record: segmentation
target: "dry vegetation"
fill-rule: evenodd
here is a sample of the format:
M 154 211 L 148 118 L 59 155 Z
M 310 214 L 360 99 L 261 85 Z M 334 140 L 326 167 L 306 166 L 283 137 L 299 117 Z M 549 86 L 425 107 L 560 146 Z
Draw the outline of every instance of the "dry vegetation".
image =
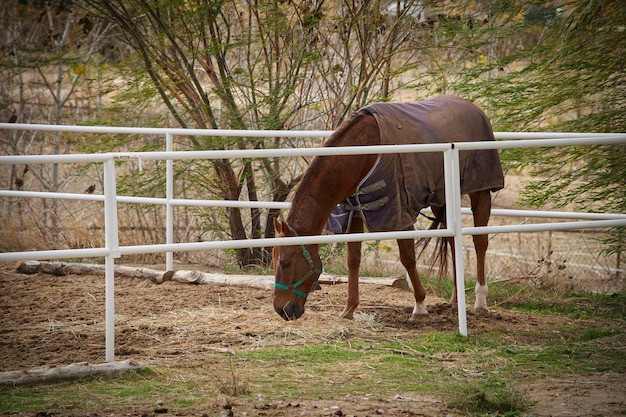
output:
M 349 415 L 447 415 L 486 414 L 461 410 L 485 402 L 492 407 L 491 396 L 507 398 L 504 407 L 514 406 L 538 416 L 580 415 L 581 411 L 615 417 L 625 410 L 623 367 L 606 368 L 610 358 L 625 358 L 624 319 L 608 318 L 601 314 L 616 307 L 571 296 L 577 292 L 624 292 L 623 278 L 611 277 L 576 279 L 570 268 L 546 262 L 546 235 L 498 235 L 491 239 L 491 250 L 498 253 L 516 248 L 516 256 L 488 257 L 492 279 L 489 316 L 468 315 L 469 343 L 456 338 L 457 312 L 445 303 L 451 287 L 448 282 L 428 281 L 430 315 L 415 323 L 408 320 L 413 303 L 410 292 L 380 284 L 363 285 L 361 309 L 353 322 L 337 318 L 345 299 L 346 285 L 327 286 L 310 296 L 308 313 L 298 322 L 284 322 L 272 311 L 270 290 L 213 285 L 185 285 L 169 281 L 159 286 L 146 279 L 116 278 L 116 360 L 134 359 L 146 363 L 151 369 L 138 375 L 55 385 L 39 405 L 30 405 L 17 415 L 30 415 L 34 407 L 53 414 L 78 415 L 82 413 L 146 415 L 158 410 L 167 415 L 258 415 L 276 416 L 327 415 L 334 410 Z M 2 351 L 0 358 L 0 371 L 79 362 L 99 363 L 104 360 L 104 278 L 100 276 L 24 275 L 16 272 L 13 264 L 3 264 L 0 273 Z M 393 241 L 367 244 L 363 273 L 381 277 L 403 277 Z M 227 253 L 194 252 L 177 256 L 177 269 L 197 269 L 214 272 L 235 272 Z M 60 237 L 70 247 L 101 244 L 101 229 L 70 223 Z M 52 229 L 31 228 L 22 230 L 19 241 L 4 239 L 7 248 L 43 248 L 52 242 L 36 238 Z M 0 388 L 0 398 L 7 402 L 4 412 L 14 415 L 25 404 L 30 388 Z M 158 386 L 158 393 L 135 394 L 126 403 L 112 399 L 122 395 L 99 392 L 105 387 L 147 386 Z M 523 177 L 507 177 L 507 188 L 494 198 L 495 207 L 513 207 Z M 164 269 L 157 254 L 120 259 L 125 263 Z M 412 379 L 387 373 L 395 360 L 410 362 Z M 326 269 L 341 274 L 343 259 L 341 251 L 334 251 L 326 261 Z M 581 363 L 580 373 L 571 369 L 576 350 L 595 352 Z M 528 366 L 539 359 L 529 359 L 546 351 L 555 351 L 548 365 Z M 348 356 L 327 367 L 318 363 L 320 358 L 333 357 L 335 351 Z M 83 214 L 100 206 L 90 203 L 82 207 L 81 218 L 98 224 L 98 217 Z M 129 242 L 143 241 L 147 231 L 130 229 L 124 236 L 132 236 Z M 557 311 L 550 314 L 519 309 L 528 304 Z M 92 401 L 69 394 L 76 387 L 89 393 Z M 553 249 L 572 240 L 571 235 L 551 243 Z M 160 222 L 159 214 L 134 211 L 135 216 L 152 216 Z M 20 208 L 32 213 L 38 203 L 30 202 Z M 471 275 L 472 257 L 466 254 L 466 263 Z M 582 313 L 564 314 L 568 309 L 580 309 Z M 4 219 L 7 225 L 15 224 L 19 219 Z M 573 253 L 571 243 L 561 256 Z
M 283 322 L 271 308 L 271 290 L 210 285 L 156 284 L 144 279 L 116 278 L 116 360 L 133 359 L 149 364 L 150 370 L 139 375 L 54 385 L 39 403 L 24 398 L 38 398 L 27 388 L 0 388 L 4 414 L 31 415 L 34 409 L 61 415 L 103 414 L 146 415 L 158 410 L 167 415 L 252 415 L 282 416 L 323 415 L 339 410 L 346 415 L 467 415 L 464 409 L 485 402 L 492 408 L 491 396 L 506 399 L 505 407 L 518 407 L 536 416 L 580 415 L 581 411 L 615 417 L 626 410 L 624 399 L 623 366 L 607 368 L 608 358 L 625 358 L 624 321 L 589 312 L 615 309 L 598 301 L 578 301 L 572 292 L 623 292 L 624 282 L 618 277 L 576 279 L 568 264 L 564 267 L 546 262 L 547 235 L 498 235 L 491 239 L 491 250 L 497 254 L 507 250 L 507 257 L 488 256 L 491 278 L 490 314 L 485 318 L 469 314 L 469 343 L 456 338 L 457 312 L 445 303 L 451 287 L 448 282 L 428 281 L 430 315 L 416 323 L 408 320 L 413 303 L 410 292 L 380 284 L 363 285 L 361 310 L 353 322 L 337 318 L 345 299 L 345 285 L 327 286 L 310 296 L 308 313 L 298 322 Z M 99 363 L 104 360 L 104 278 L 100 276 L 23 275 L 16 272 L 12 264 L 3 264 L 0 272 L 1 342 L 0 371 L 79 362 Z M 46 227 L 34 213 L 42 208 L 39 201 L 9 202 L 24 215 L 3 219 L 5 250 L 54 247 L 52 227 Z M 99 202 L 64 206 L 69 214 L 57 238 L 66 248 L 102 245 L 101 227 L 84 227 L 79 220 L 101 225 Z M 363 274 L 384 277 L 403 277 L 394 243 L 384 241 L 367 244 Z M 176 255 L 178 269 L 197 269 L 214 272 L 235 272 L 229 253 L 194 252 Z M 130 220 L 121 234 L 126 244 L 162 239 L 162 228 L 143 229 Z M 507 188 L 493 198 L 495 207 L 514 207 L 522 177 L 508 177 Z M 123 263 L 164 269 L 160 254 L 121 258 Z M 131 209 L 125 219 L 143 218 L 143 224 L 162 224 L 162 214 Z M 551 248 L 566 247 L 558 256 L 567 257 L 581 241 L 552 236 Z M 342 274 L 343 253 L 336 250 L 326 259 L 325 270 Z M 536 303 L 538 309 L 581 309 L 582 313 L 572 314 L 521 311 L 517 306 Z M 579 373 L 571 371 L 575 351 L 590 352 Z M 544 351 L 556 351 L 548 364 L 528 367 Z M 393 375 L 396 361 L 406 361 L 411 377 Z M 150 392 L 131 395 L 125 402 L 118 399 L 130 385 Z M 337 353 L 348 356 L 328 365 L 319 364 Z M 75 389 L 86 391 L 90 400 L 72 393 Z M 473 261 L 466 255 L 469 278 Z M 546 294 L 560 302 L 543 301 Z M 25 229 L 15 230 L 20 221 Z M 493 218 L 492 225 L 504 220 Z
M 625 409 L 623 367 L 608 369 L 609 357 L 623 358 L 626 352 L 622 320 L 613 321 L 600 315 L 526 312 L 510 307 L 544 298 L 543 292 L 521 285 L 517 294 L 501 292 L 508 284 L 492 284 L 491 313 L 485 317 L 468 314 L 470 338 L 466 342 L 454 336 L 457 328 L 456 311 L 431 289 L 428 300 L 430 315 L 417 322 L 408 321 L 412 305 L 410 292 L 376 283 L 363 285 L 361 310 L 353 322 L 339 319 L 346 291 L 345 285 L 326 286 L 310 296 L 309 311 L 300 321 L 283 322 L 272 309 L 270 290 L 212 285 L 187 285 L 171 282 L 158 285 L 143 279 L 117 278 L 116 283 L 116 360 L 134 359 L 150 365 L 150 371 L 131 376 L 53 385 L 38 407 L 55 415 L 113 414 L 136 415 L 152 413 L 159 402 L 169 415 L 227 415 L 224 405 L 232 406 L 236 415 L 298 416 L 303 415 L 324 415 L 324 410 L 334 406 L 347 415 L 374 415 L 382 409 L 385 415 L 464 415 L 452 402 L 456 386 L 478 387 L 497 381 L 529 405 L 533 416 L 594 414 L 617 415 Z M 0 371 L 26 369 L 38 366 L 79 362 L 97 363 L 104 361 L 104 288 L 102 276 L 82 276 L 22 275 L 5 263 L 0 273 L 2 347 L 0 355 Z M 18 409 L 29 388 L 0 388 L 4 412 Z M 154 392 L 131 395 L 126 401 L 113 392 L 147 384 L 159 388 Z M 560 306 L 592 311 L 603 309 L 600 303 L 581 305 L 574 296 Z M 568 369 L 570 359 L 591 349 L 591 356 L 579 363 L 580 370 Z M 592 329 L 599 333 L 590 342 L 580 343 Z M 393 376 L 397 366 L 413 376 Z M 87 397 L 70 394 L 75 388 L 89 393 Z M 540 353 L 557 355 L 544 364 Z M 570 353 L 563 352 L 559 346 L 569 346 Z

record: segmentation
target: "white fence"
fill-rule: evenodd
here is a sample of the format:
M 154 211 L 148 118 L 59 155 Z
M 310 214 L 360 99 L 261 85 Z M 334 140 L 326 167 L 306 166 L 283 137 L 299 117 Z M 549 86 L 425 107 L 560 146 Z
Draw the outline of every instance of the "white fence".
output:
M 0 156 L 0 165 L 82 163 L 102 163 L 104 171 L 104 195 L 0 190 L 0 197 L 42 198 L 104 201 L 105 235 L 105 246 L 97 248 L 0 253 L 0 261 L 72 258 L 106 257 L 105 294 L 105 358 L 107 362 L 114 361 L 114 260 L 124 255 L 154 253 L 166 253 L 166 269 L 172 270 L 172 252 L 305 244 L 430 237 L 454 237 L 455 253 L 462 253 L 462 235 L 616 227 L 626 227 L 626 214 L 601 214 L 516 210 L 492 210 L 493 215 L 577 220 L 564 222 L 478 227 L 462 227 L 461 215 L 469 211 L 460 207 L 459 150 L 501 149 L 626 143 L 626 134 L 530 133 L 510 133 L 496 132 L 497 142 L 465 142 L 445 144 L 283 149 L 203 151 L 172 151 L 173 137 L 177 135 L 265 137 L 325 137 L 333 133 L 328 131 L 245 131 L 154 128 L 129 128 L 0 124 L 0 130 L 56 131 L 56 132 L 163 135 L 167 149 L 163 152 L 134 152 L 91 154 Z M 191 200 L 174 198 L 173 177 L 173 161 L 197 159 L 256 158 L 327 155 L 401 153 L 407 152 L 443 152 L 446 187 L 447 229 L 375 233 L 201 242 L 173 243 L 173 206 L 190 206 L 288 208 L 290 203 L 251 201 Z M 117 203 L 153 204 L 164 205 L 166 210 L 166 240 L 165 244 L 126 246 L 119 246 L 117 208 Z M 139 161 L 166 160 L 166 198 L 160 198 L 117 196 L 115 161 L 130 159 Z M 467 336 L 465 291 L 459 291 L 458 302 L 459 332 Z M 456 256 L 456 281 L 459 288 L 465 288 L 463 256 Z

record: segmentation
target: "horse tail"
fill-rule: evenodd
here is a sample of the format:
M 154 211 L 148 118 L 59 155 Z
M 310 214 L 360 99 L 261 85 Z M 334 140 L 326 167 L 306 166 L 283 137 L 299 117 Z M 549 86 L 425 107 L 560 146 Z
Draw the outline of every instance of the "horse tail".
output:
M 438 269 L 437 277 L 441 280 L 446 276 L 448 268 L 448 239 L 444 237 L 436 238 L 435 249 L 430 258 L 428 265 L 428 274 L 433 276 L 433 270 Z M 418 252 L 418 259 L 422 256 L 424 252 L 429 245 L 432 239 L 430 236 L 425 238 L 416 239 L 415 247 Z M 429 218 L 432 222 L 427 230 L 435 230 L 441 227 L 443 221 L 433 218 Z

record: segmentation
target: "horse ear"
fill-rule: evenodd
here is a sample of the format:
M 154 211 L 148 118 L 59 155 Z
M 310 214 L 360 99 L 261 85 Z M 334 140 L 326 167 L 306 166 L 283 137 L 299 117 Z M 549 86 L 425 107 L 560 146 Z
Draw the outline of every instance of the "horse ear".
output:
M 275 231 L 277 235 L 282 235 L 283 233 L 283 226 L 281 222 L 276 219 L 278 218 L 274 217 L 273 220 Z
M 289 227 L 286 222 L 282 221 L 278 221 L 275 217 L 273 220 L 274 224 L 275 232 L 276 237 L 286 237 L 291 236 L 290 230 Z

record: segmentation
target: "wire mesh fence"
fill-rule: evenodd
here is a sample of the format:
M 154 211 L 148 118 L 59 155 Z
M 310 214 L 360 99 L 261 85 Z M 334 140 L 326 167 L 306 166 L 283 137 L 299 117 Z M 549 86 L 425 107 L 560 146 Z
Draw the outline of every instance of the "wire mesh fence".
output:
M 490 235 L 486 264 L 488 278 L 490 282 L 524 281 L 533 286 L 553 289 L 562 293 L 579 292 L 608 294 L 626 291 L 626 272 L 623 254 L 606 254 L 602 242 L 603 234 L 601 230 L 582 229 L 570 231 L 551 231 L 528 233 L 506 233 Z M 363 270 L 370 274 L 402 277 L 405 273 L 401 264 L 393 241 L 371 243 L 364 249 L 368 254 L 363 257 Z M 476 259 L 471 235 L 463 237 L 465 277 L 469 279 L 476 276 Z M 439 275 L 439 267 L 430 263 L 435 245 L 431 244 L 417 261 L 422 276 Z M 489 225 L 501 225 L 519 223 L 520 219 L 493 217 Z M 445 275 L 451 279 L 452 275 L 452 262 L 448 262 L 449 268 Z M 427 228 L 428 222 L 421 221 L 417 223 L 417 228 Z M 471 217 L 466 215 L 467 226 L 471 226 Z M 529 223 L 537 220 L 523 219 L 522 223 Z

